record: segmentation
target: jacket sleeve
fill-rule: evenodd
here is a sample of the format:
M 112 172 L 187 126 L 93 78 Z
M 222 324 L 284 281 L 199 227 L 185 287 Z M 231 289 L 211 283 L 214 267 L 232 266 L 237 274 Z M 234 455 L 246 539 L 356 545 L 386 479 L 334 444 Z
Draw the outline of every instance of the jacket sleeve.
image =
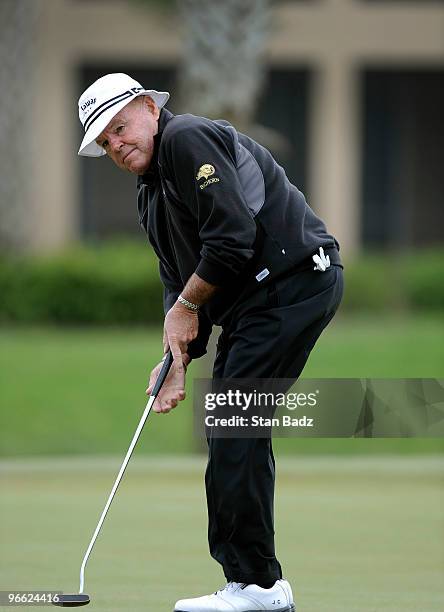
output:
M 183 288 L 180 281 L 171 268 L 166 266 L 163 262 L 159 262 L 159 270 L 160 276 L 164 289 L 163 298 L 164 312 L 165 316 L 177 299 Z M 212 330 L 212 323 L 202 310 L 198 314 L 199 320 L 198 335 L 193 341 L 189 343 L 187 351 L 189 356 L 194 360 L 206 354 L 208 341 Z
M 254 254 L 254 244 L 256 236 L 256 224 L 246 202 L 236 169 L 236 162 L 233 142 L 228 129 L 217 126 L 208 121 L 185 126 L 174 131 L 166 140 L 163 157 L 165 162 L 162 166 L 162 173 L 166 173 L 174 185 L 179 199 L 189 210 L 196 220 L 201 244 L 200 261 L 194 273 L 210 284 L 227 288 L 243 270 Z
M 159 273 L 164 288 L 163 297 L 164 314 L 166 314 L 174 304 L 183 287 L 182 286 L 179 279 L 175 275 L 173 270 L 161 261 L 159 261 Z

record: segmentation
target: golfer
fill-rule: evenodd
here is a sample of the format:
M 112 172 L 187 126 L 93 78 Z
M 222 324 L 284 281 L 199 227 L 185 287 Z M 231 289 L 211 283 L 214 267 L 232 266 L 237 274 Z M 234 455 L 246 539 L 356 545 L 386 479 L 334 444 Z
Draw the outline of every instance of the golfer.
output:
M 98 79 L 79 98 L 79 116 L 85 132 L 78 155 L 97 157 L 107 154 L 120 169 L 137 175 L 139 220 L 159 260 L 160 277 L 164 287 L 164 354 L 170 349 L 175 360 L 153 409 L 166 414 L 185 398 L 185 373 L 191 361 L 204 355 L 213 324 L 222 326 L 213 372 L 213 379 L 298 378 L 318 337 L 337 311 L 342 295 L 343 285 L 338 243 L 305 201 L 304 195 L 292 184 L 267 149 L 222 120 L 215 121 L 189 114 L 175 115 L 165 108 L 169 93 L 147 89 L 129 76 L 118 72 Z M 275 555 L 273 510 L 275 469 L 271 438 L 210 438 L 205 481 L 208 511 L 208 537 L 211 556 L 221 564 L 228 584 L 211 595 L 177 601 L 176 612 L 260 611 L 287 612 L 294 610 L 292 590 Z M 161 361 L 151 373 L 149 392 L 162 366 Z

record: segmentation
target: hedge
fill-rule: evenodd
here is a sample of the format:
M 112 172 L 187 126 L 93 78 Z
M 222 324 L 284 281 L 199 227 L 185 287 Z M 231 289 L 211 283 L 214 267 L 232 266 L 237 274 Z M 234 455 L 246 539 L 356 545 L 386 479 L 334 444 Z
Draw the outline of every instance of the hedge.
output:
M 340 308 L 346 311 L 371 311 L 376 312 L 396 309 L 398 310 L 439 312 L 444 313 L 444 249 L 430 249 L 397 253 L 366 254 L 350 261 L 345 260 L 345 289 L 343 302 Z
M 162 289 L 159 279 L 157 259 L 149 246 L 143 243 L 113 242 L 94 247 L 78 246 L 52 256 L 0 256 L 0 322 L 79 324 L 159 324 L 163 318 Z M 361 311 L 380 312 L 391 309 L 424 310 L 444 313 L 443 249 L 396 254 L 368 254 L 349 261 L 345 259 L 345 293 L 341 308 L 342 312 Z
M 76 247 L 54 256 L 10 258 L 0 258 L 0 322 L 13 321 L 23 323 L 61 323 L 123 324 L 158 323 L 163 318 L 162 289 L 159 278 L 157 261 L 149 246 L 129 243 L 115 244 L 111 243 L 98 247 Z

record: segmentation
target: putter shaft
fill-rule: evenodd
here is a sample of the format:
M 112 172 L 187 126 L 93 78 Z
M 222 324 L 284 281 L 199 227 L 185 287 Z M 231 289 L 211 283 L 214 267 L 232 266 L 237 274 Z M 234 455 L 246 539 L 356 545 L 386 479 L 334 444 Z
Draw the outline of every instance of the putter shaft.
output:
M 80 572 L 80 581 L 79 592 L 81 595 L 84 591 L 84 575 L 87 562 L 91 552 L 104 521 L 115 494 L 118 488 L 127 466 L 145 423 L 149 415 L 154 402 L 167 375 L 173 361 L 171 351 L 169 351 L 166 357 L 162 368 L 141 418 L 114 484 L 98 523 L 82 561 Z

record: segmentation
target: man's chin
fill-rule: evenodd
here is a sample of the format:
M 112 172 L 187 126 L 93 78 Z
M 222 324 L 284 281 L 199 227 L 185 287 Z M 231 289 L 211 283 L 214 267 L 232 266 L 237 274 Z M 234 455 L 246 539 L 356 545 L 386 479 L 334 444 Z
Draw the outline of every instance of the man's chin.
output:
M 142 175 L 148 170 L 149 164 L 145 160 L 137 159 L 128 160 L 127 164 L 125 161 L 125 166 L 126 170 L 133 174 Z
M 146 171 L 148 168 L 145 166 L 141 164 L 132 164 L 124 167 L 130 173 L 138 175 L 143 175 Z

